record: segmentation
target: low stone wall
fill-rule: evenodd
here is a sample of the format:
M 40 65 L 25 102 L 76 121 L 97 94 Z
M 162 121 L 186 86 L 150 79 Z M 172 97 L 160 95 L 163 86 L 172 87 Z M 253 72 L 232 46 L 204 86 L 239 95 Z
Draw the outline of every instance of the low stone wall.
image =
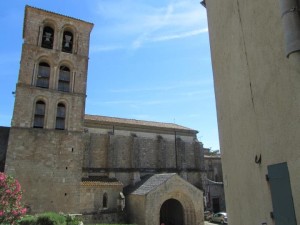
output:
M 125 212 L 115 211 L 104 211 L 92 213 L 84 214 L 83 213 L 82 217 L 84 224 L 90 224 L 105 223 L 112 224 L 121 223 L 125 224 L 127 221 L 127 217 Z

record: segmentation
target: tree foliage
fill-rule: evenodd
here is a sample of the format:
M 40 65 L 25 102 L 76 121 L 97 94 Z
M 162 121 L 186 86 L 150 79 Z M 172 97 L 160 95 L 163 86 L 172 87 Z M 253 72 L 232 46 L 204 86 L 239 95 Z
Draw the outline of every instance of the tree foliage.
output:
M 26 210 L 21 203 L 22 193 L 21 186 L 19 182 L 11 176 L 0 172 L 0 224 L 16 224 L 16 221 L 26 214 Z

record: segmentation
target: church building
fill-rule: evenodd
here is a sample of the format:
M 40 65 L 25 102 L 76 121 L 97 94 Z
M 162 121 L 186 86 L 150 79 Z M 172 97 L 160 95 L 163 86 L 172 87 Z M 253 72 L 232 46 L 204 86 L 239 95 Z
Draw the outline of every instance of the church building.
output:
M 203 224 L 203 193 L 204 167 L 203 144 L 197 140 L 197 131 L 177 124 L 135 120 L 85 114 L 85 108 L 90 34 L 93 27 L 91 23 L 26 5 L 23 32 L 23 43 L 18 82 L 16 86 L 14 112 L 10 128 L 1 128 L 1 161 L 5 164 L 5 172 L 14 176 L 19 180 L 24 190 L 24 201 L 31 214 L 50 211 L 81 214 L 90 220 L 105 222 L 128 222 L 143 225 L 161 224 L 190 225 Z

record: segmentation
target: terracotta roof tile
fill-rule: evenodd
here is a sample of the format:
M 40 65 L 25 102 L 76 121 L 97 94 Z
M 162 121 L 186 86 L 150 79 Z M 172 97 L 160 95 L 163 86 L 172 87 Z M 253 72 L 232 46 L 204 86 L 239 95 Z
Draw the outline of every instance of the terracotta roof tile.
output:
M 176 129 L 180 130 L 193 131 L 197 133 L 197 131 L 183 126 L 172 123 L 167 123 L 150 121 L 138 120 L 134 119 L 130 119 L 111 117 L 95 115 L 88 115 L 86 114 L 84 118 L 87 121 L 93 121 L 106 124 L 111 123 L 109 124 L 116 125 L 122 125 L 141 126 L 159 128 Z
M 111 182 L 95 181 L 83 181 L 79 184 L 82 186 L 96 187 L 109 186 L 122 186 L 123 188 L 123 184 L 121 182 L 117 181 Z

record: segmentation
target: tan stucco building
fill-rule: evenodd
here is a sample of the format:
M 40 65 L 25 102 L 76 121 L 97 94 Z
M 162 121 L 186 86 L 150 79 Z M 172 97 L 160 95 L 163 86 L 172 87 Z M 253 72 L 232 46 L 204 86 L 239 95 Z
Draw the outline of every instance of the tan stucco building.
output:
M 8 139 L 7 129 L 1 128 L 1 137 L 7 137 L 1 143 L 1 153 L 6 151 L 5 172 L 14 175 L 20 182 L 24 190 L 24 201 L 31 213 L 50 211 L 84 214 L 89 220 L 97 220 L 103 222 L 124 222 L 128 219 L 134 221 L 138 216 L 125 217 L 129 208 L 143 209 L 142 201 L 130 200 L 134 193 L 124 191 L 133 189 L 160 175 L 168 178 L 153 191 L 143 197 L 148 201 L 147 208 L 155 208 L 155 211 L 143 211 L 146 220 L 139 225 L 158 223 L 164 218 L 164 210 L 180 212 L 180 217 L 174 212 L 168 219 L 176 225 L 196 225 L 203 224 L 203 207 L 202 178 L 205 174 L 203 168 L 203 147 L 196 137 L 197 131 L 176 124 L 117 118 L 85 114 L 85 106 L 90 33 L 94 24 L 74 18 L 28 6 L 26 6 L 25 11 L 22 52 L 19 77 L 16 87 L 14 112 Z M 161 207 L 170 200 L 177 203 Z M 3 161 L 5 154 L 1 154 L 1 162 Z
M 262 224 L 293 225 L 300 221 L 300 140 L 300 51 L 300 31 L 299 0 L 268 0 L 260 1 L 238 0 L 207 0 L 202 2 L 206 6 L 207 10 L 213 69 L 221 151 L 227 211 L 229 224 L 234 225 Z

